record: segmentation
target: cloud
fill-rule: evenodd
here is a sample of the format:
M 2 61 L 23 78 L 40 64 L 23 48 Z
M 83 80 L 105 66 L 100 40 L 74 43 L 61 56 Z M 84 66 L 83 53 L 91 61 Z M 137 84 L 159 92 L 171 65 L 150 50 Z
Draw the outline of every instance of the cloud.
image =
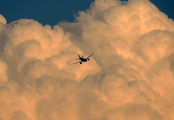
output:
M 6 73 L 7 67 L 8 66 L 4 63 L 0 61 L 0 80 L 3 81 L 7 81 L 8 79 L 8 77 Z
M 0 43 L 0 77 L 0 119 L 7 120 L 51 120 L 113 120 L 117 119 L 126 120 L 133 120 L 137 119 L 148 120 L 154 119 L 163 120 L 169 120 L 173 119 L 174 106 L 173 102 L 174 96 L 173 90 L 174 86 L 173 68 L 174 36 L 174 22 L 170 19 L 148 0 L 131 0 L 127 2 L 123 2 L 116 0 L 95 0 L 87 11 L 81 11 L 76 18 L 76 22 L 72 23 L 61 23 L 52 28 L 48 25 L 44 26 L 38 22 L 31 19 L 21 19 L 13 22 L 7 25 L 4 17 L 0 15 Z M 78 58 L 77 53 L 87 56 L 93 52 L 95 52 L 90 61 L 81 65 L 77 64 L 71 65 Z
M 1 24 L 6 24 L 7 22 L 3 15 L 1 13 L 0 16 L 0 20 Z

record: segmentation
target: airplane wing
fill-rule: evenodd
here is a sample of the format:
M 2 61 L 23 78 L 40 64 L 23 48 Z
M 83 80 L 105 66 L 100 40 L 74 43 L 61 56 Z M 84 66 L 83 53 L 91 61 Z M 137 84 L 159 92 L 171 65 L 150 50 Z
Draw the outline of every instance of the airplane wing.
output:
M 81 61 L 79 61 L 77 62 L 73 63 L 70 65 L 74 64 L 81 63 Z
M 91 57 L 94 53 L 91 54 L 91 55 L 86 58 L 86 59 L 90 59 L 88 58 Z
M 78 55 L 80 59 L 80 55 L 78 53 Z

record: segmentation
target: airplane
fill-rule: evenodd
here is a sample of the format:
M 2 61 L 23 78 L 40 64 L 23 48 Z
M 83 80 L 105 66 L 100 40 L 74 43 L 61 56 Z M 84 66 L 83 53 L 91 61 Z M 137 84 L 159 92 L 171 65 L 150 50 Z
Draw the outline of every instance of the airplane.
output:
M 90 60 L 89 58 L 95 53 L 93 53 L 90 55 L 86 58 L 85 59 L 82 55 L 81 57 L 78 53 L 79 58 L 77 59 L 81 61 L 74 63 L 71 64 L 77 64 L 78 63 L 82 64 L 82 62 L 86 62 Z

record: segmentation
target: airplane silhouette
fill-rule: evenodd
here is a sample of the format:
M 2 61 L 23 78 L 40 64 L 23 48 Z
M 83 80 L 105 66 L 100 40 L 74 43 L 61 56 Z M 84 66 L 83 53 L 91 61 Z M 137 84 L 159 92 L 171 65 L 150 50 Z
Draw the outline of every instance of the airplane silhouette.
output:
M 89 58 L 95 53 L 93 53 L 90 55 L 86 58 L 85 59 L 82 55 L 81 57 L 78 53 L 79 58 L 77 59 L 81 61 L 74 63 L 71 64 L 77 64 L 78 63 L 82 64 L 82 62 L 86 62 L 90 60 Z

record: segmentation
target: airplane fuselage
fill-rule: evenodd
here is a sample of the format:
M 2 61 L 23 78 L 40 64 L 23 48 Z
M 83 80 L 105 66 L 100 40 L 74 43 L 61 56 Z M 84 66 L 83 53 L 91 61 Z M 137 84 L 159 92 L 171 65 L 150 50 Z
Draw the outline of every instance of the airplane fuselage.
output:
M 87 62 L 87 59 L 86 59 L 82 57 L 78 58 L 83 62 Z

